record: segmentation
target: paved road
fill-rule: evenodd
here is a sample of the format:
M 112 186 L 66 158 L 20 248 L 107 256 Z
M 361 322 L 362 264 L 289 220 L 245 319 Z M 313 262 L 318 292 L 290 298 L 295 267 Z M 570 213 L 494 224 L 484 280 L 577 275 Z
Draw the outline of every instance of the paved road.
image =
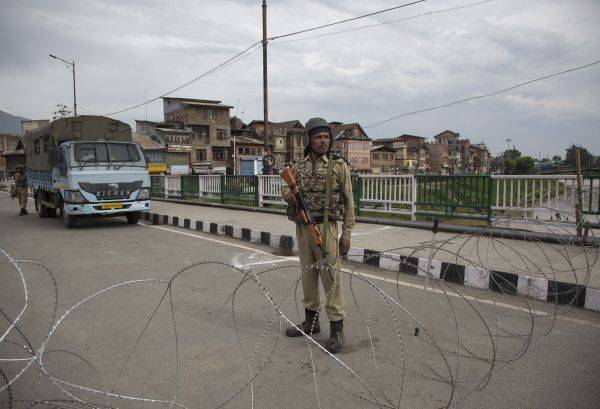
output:
M 489 270 L 501 271 L 562 282 L 583 284 L 595 288 L 600 288 L 600 262 L 590 255 L 589 249 L 582 251 L 581 247 L 504 239 L 438 232 L 436 246 L 440 249 L 434 253 L 434 259 L 446 262 L 482 267 Z M 152 201 L 152 212 L 196 220 L 227 224 L 280 234 L 295 235 L 295 226 L 284 215 L 270 214 L 157 201 Z M 380 251 L 388 251 L 418 257 L 428 257 L 429 251 L 427 247 L 419 251 L 423 244 L 432 241 L 432 233 L 426 230 L 402 227 L 357 223 L 352 236 L 352 246 Z M 546 225 L 546 232 L 556 232 L 567 233 L 564 229 Z M 538 230 L 543 230 L 539 225 Z
M 16 400 L 73 399 L 57 386 L 81 400 L 123 408 L 168 407 L 164 404 L 111 397 L 71 385 L 142 399 L 171 400 L 177 394 L 177 403 L 186 407 L 215 407 L 227 401 L 226 407 L 317 407 L 317 397 L 322 408 L 379 407 L 369 402 L 376 399 L 382 407 L 395 405 L 401 395 L 401 408 L 440 407 L 454 401 L 458 407 L 527 408 L 594 408 L 600 398 L 600 360 L 597 349 L 600 332 L 600 314 L 579 309 L 565 313 L 557 323 L 552 318 L 553 305 L 459 287 L 460 294 L 445 295 L 439 291 L 423 291 L 424 279 L 405 276 L 396 277 L 367 266 L 357 266 L 373 286 L 347 274 L 344 283 L 349 315 L 346 321 L 348 348 L 334 359 L 315 346 L 308 350 L 305 340 L 280 337 L 280 320 L 272 320 L 274 310 L 264 290 L 291 320 L 297 320 L 295 285 L 299 273 L 296 260 L 279 256 L 266 247 L 163 226 L 127 225 L 124 219 L 87 220 L 76 230 L 66 230 L 58 219 L 16 216 L 16 205 L 0 193 L 0 248 L 16 259 L 40 261 L 55 275 L 56 287 L 41 266 L 20 262 L 28 288 L 27 307 L 17 325 L 27 340 L 13 330 L 0 347 L 0 358 L 28 358 L 27 342 L 38 352 L 53 321 L 54 291 L 58 290 L 56 321 L 69 312 L 52 333 L 41 359 L 45 371 L 56 381 L 54 385 L 32 365 L 11 387 L 14 407 L 28 407 Z M 22 283 L 16 270 L 4 262 L 0 268 L 0 307 L 7 316 L 15 318 L 24 306 Z M 68 309 L 95 292 L 132 280 L 170 280 L 181 268 L 206 261 L 214 262 L 189 268 L 172 281 L 170 294 L 166 282 L 137 282 L 111 289 L 72 310 Z M 0 367 L 9 380 L 16 375 L 29 361 L 0 361 Z M 260 275 L 239 285 L 245 276 L 227 265 L 243 266 Z M 419 337 L 412 336 L 414 324 L 406 312 L 418 317 L 422 325 Z M 0 392 L 0 407 L 8 407 L 8 390 Z M 524 311 L 528 301 L 536 310 L 535 321 Z M 329 331 L 325 331 L 314 338 L 323 345 Z M 5 320 L 0 325 L 0 335 L 10 326 Z M 253 387 L 243 388 L 253 373 Z M 496 306 L 488 300 L 495 295 Z

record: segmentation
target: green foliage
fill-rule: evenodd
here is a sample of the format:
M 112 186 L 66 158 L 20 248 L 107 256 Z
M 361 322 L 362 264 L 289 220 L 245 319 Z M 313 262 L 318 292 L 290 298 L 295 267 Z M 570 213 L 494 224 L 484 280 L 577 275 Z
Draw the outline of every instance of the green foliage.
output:
M 585 148 L 581 146 L 572 144 L 569 148 L 566 149 L 566 156 L 563 164 L 575 167 L 576 166 L 575 162 L 576 156 L 576 149 L 580 149 L 580 159 L 582 167 L 586 167 L 592 165 L 594 162 L 594 156 Z
M 514 160 L 521 156 L 521 152 L 518 150 L 514 148 L 513 149 L 507 150 L 502 154 L 502 157 L 506 159 L 510 159 Z
M 505 159 L 503 163 L 504 167 L 504 174 L 510 175 L 508 174 L 514 174 L 514 173 L 516 166 L 515 160 L 509 159 Z
M 515 165 L 514 172 L 516 174 L 532 174 L 535 168 L 534 165 L 534 159 L 529 156 L 521 156 L 514 161 Z
M 556 155 L 552 157 L 552 161 L 557 162 L 562 162 L 562 157 L 560 155 Z

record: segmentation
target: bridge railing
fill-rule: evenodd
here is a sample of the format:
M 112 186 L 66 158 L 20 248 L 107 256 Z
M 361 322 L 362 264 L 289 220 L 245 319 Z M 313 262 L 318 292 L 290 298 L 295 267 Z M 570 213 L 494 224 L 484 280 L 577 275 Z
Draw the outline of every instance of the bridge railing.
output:
M 576 175 L 491 175 L 494 183 L 492 210 L 509 211 L 525 218 L 536 218 L 542 220 L 566 219 L 570 216 L 574 220 L 577 191 L 577 180 Z
M 489 221 L 507 212 L 511 217 L 534 218 L 542 220 L 556 220 L 556 213 L 567 214 L 561 220 L 574 221 L 575 204 L 577 199 L 576 175 L 403 175 L 353 175 L 355 207 L 358 212 L 404 215 L 414 220 L 417 215 L 440 215 L 450 218 L 474 218 Z M 270 205 L 283 206 L 282 191 L 285 184 L 278 175 L 243 176 L 202 175 L 168 176 L 152 176 L 152 193 L 153 197 L 182 198 L 228 202 L 236 202 L 262 207 Z M 600 176 L 585 176 L 582 192 L 584 198 L 583 213 L 600 215 Z
M 413 175 L 360 175 L 355 180 L 355 197 L 358 202 L 354 205 L 362 212 L 369 212 L 408 215 L 414 220 L 416 212 L 416 194 L 417 184 Z

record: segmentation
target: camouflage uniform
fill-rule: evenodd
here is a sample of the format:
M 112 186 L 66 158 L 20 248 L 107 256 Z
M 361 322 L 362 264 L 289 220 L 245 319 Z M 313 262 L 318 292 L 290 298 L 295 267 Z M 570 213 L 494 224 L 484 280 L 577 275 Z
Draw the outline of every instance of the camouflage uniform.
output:
M 299 186 L 304 194 L 312 215 L 317 221 L 317 226 L 323 235 L 323 212 L 325 205 L 326 175 L 329 160 L 333 160 L 331 195 L 329 213 L 327 248 L 328 252 L 327 261 L 331 269 L 333 283 L 328 268 L 316 268 L 312 266 L 320 260 L 320 253 L 314 244 L 312 236 L 307 226 L 298 219 L 293 209 L 289 208 L 288 213 L 292 218 L 296 217 L 296 231 L 300 262 L 303 268 L 302 277 L 303 295 L 303 303 L 306 310 L 315 311 L 320 311 L 320 301 L 318 281 L 320 276 L 327 298 L 325 308 L 330 321 L 338 321 L 345 318 L 343 290 L 340 282 L 341 270 L 339 256 L 338 221 L 343 221 L 341 238 L 350 239 L 351 231 L 355 223 L 353 194 L 349 168 L 343 159 L 329 159 L 325 154 L 314 161 L 309 153 L 302 159 L 292 164 L 292 171 L 296 178 Z M 290 189 L 284 188 L 284 196 Z
M 24 168 L 19 168 L 15 176 L 15 186 L 16 192 L 21 210 L 21 214 L 27 214 L 28 190 L 27 176 L 23 169 Z

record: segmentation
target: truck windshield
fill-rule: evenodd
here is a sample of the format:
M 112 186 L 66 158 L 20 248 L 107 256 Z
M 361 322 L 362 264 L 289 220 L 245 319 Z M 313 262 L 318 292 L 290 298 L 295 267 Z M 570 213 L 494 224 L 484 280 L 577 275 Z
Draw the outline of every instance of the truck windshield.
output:
M 75 151 L 75 157 L 78 162 L 90 163 L 123 162 L 136 162 L 140 161 L 141 157 L 136 145 L 127 143 L 95 142 L 81 142 L 77 144 Z

